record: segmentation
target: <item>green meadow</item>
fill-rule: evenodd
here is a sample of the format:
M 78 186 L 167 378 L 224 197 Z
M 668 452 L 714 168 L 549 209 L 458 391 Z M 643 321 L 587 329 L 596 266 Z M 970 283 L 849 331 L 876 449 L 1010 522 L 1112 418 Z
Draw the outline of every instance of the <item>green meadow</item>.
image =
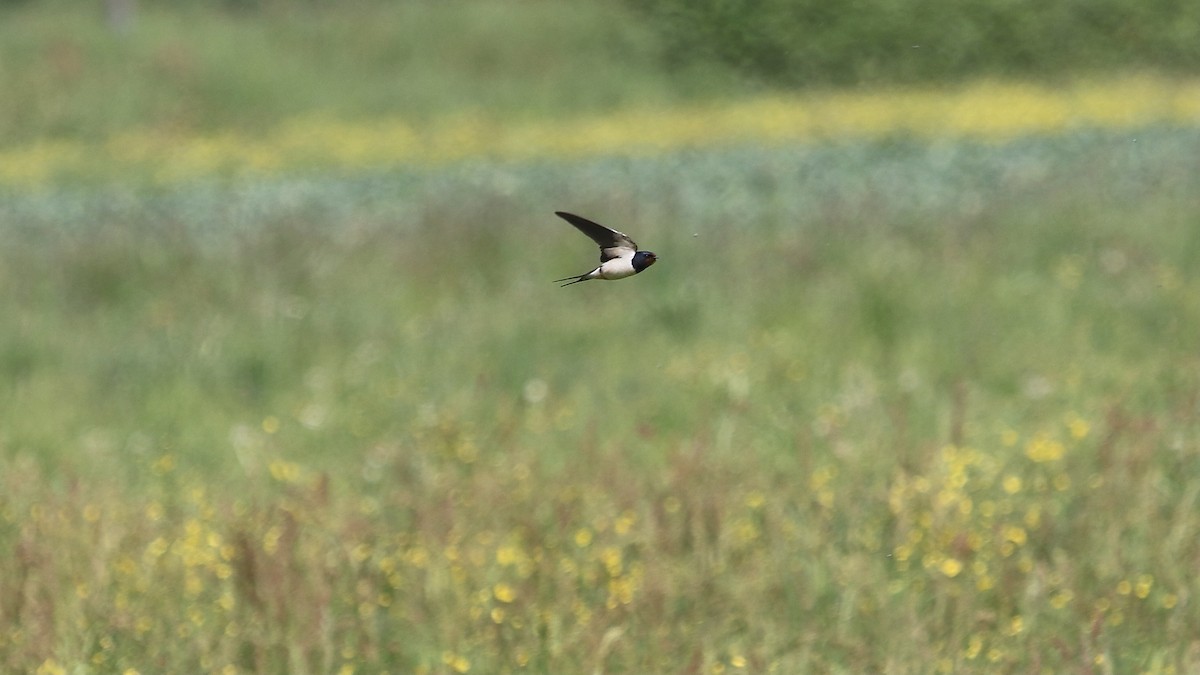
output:
M 891 133 L 788 141 L 748 140 L 514 159 L 467 157 L 430 165 L 299 167 L 167 181 L 99 174 L 0 188 L 0 671 L 44 674 L 235 673 L 1185 673 L 1200 670 L 1200 300 L 1200 125 L 1132 122 L 1126 127 L 1052 129 L 997 139 Z M 569 209 L 627 232 L 661 261 L 637 278 L 559 288 L 549 280 L 591 269 L 596 247 L 552 212 Z M 153 105 L 114 119 L 99 106 L 75 110 L 78 132 L 57 133 L 31 117 L 11 148 L 46 138 L 90 141 L 157 126 Z M 494 120 L 561 119 L 581 110 L 558 101 L 545 110 L 495 107 Z M 261 119 L 213 123 L 242 132 L 285 122 L 292 111 L 251 105 Z M 595 5 L 591 21 L 619 34 L 642 35 L 611 5 Z M 660 106 L 712 95 L 686 88 L 630 97 Z M 429 111 L 466 109 L 464 87 L 442 104 L 427 85 Z M 54 12 L 19 5 L 0 9 L 32 25 Z M 246 16 L 201 13 L 207 21 L 266 31 Z M 354 121 L 368 108 L 339 111 L 309 102 L 308 109 Z M 668 71 L 640 72 L 638 82 L 669 82 Z M 512 102 L 535 84 L 510 82 Z M 479 32 L 501 29 L 468 11 Z M 203 123 L 168 133 L 209 134 Z

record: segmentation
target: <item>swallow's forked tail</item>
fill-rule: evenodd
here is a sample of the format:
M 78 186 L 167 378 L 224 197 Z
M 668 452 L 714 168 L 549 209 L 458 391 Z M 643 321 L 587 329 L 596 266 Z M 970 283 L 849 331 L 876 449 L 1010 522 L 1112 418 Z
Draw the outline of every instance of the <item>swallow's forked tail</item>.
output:
M 554 280 L 555 283 L 566 281 L 569 283 L 563 284 L 559 287 L 563 287 L 588 280 L 590 272 L 582 275 L 574 276 L 570 276 L 565 278 Z

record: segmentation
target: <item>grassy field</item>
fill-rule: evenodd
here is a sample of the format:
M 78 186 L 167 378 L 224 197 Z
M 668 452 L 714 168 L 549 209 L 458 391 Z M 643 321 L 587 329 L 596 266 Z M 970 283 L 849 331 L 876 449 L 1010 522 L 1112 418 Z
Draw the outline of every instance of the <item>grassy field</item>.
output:
M 699 65 L 677 73 L 650 65 L 654 38 L 615 5 L 536 2 L 404 3 L 291 13 L 279 2 L 258 15 L 143 6 L 136 31 L 121 38 L 69 6 L 43 2 L 0 7 L 0 83 L 18 95 L 0 99 L 0 672 L 40 673 L 687 673 L 1186 673 L 1200 670 L 1200 353 L 1200 121 L 1195 82 L 1138 74 L 1049 85 L 991 82 L 919 89 L 765 92 Z M 570 209 L 629 232 L 661 261 L 637 279 L 560 288 L 549 281 L 594 265 L 594 246 L 551 212 Z
M 155 128 L 136 128 L 100 141 L 42 139 L 0 151 L 0 187 L 37 187 L 50 182 L 117 183 L 125 182 L 166 184 L 200 178 L 250 179 L 277 174 L 439 166 L 470 159 L 521 161 L 583 158 L 607 155 L 652 155 L 674 150 L 843 139 L 918 138 L 1010 140 L 1024 136 L 1167 125 L 1194 125 L 1200 118 L 1200 81 L 1144 75 L 1105 79 L 1083 79 L 1052 86 L 993 81 L 938 88 L 762 94 L 733 101 L 663 107 L 646 103 L 610 114 L 580 113 L 521 120 L 495 112 L 448 111 L 441 120 L 421 121 L 398 114 L 368 122 L 339 121 L 319 111 L 287 118 L 271 130 L 252 133 L 230 129 L 209 134 L 167 133 Z
M 755 88 L 704 62 L 667 71 L 657 61 L 655 35 L 629 11 L 608 0 L 498 2 L 491 0 L 388 2 L 357 0 L 335 3 L 277 3 L 277 9 L 258 12 L 223 11 L 212 3 L 140 3 L 135 29 L 123 36 L 106 27 L 99 6 L 49 0 L 0 5 L 0 86 L 10 94 L 0 98 L 0 149 L 44 139 L 96 142 L 135 130 L 171 136 L 236 132 L 249 135 L 274 131 L 280 122 L 301 115 L 318 115 L 343 121 L 373 121 L 382 116 L 429 122 L 451 114 L 487 113 L 505 119 L 541 119 L 558 115 L 607 113 L 626 107 L 728 98 Z
M 441 168 L 330 173 L 136 187 L 55 187 L 9 194 L 1 207 L 0 314 L 0 458 L 0 665 L 22 672 L 1016 672 L 1188 672 L 1198 668 L 1196 559 L 1200 556 L 1200 361 L 1194 343 L 1200 331 L 1200 133 L 1169 128 L 1079 132 L 1001 142 L 890 139 L 682 150 L 649 156 L 515 162 L 464 161 Z M 549 212 L 569 208 L 626 229 L 663 261 L 634 280 L 561 289 L 548 282 L 592 263 L 592 245 Z

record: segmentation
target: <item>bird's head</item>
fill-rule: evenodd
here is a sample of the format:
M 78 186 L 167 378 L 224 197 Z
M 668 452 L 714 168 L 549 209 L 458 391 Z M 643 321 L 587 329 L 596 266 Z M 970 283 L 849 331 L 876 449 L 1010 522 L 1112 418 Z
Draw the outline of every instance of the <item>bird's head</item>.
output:
M 657 256 L 653 252 L 647 251 L 638 251 L 634 256 L 632 262 L 634 269 L 638 272 L 642 271 L 652 265 L 657 261 Z

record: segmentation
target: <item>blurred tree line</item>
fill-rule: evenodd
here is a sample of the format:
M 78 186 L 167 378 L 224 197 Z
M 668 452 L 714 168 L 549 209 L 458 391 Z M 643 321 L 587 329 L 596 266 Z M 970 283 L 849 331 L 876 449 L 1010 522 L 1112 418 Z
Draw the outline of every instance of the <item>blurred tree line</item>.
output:
M 1200 70 L 1200 0 L 626 0 L 634 10 L 645 15 L 661 36 L 665 58 L 677 64 L 712 58 L 776 85 L 842 84 L 938 81 L 978 75 L 1035 76 L 1114 70 L 1149 69 L 1177 73 L 1194 73 Z
M 1200 0 L 622 0 L 658 35 L 663 56 L 672 66 L 717 61 L 769 84 L 786 86 L 900 83 L 952 80 L 981 74 L 1013 77 L 1144 69 L 1180 74 L 1200 73 Z M 339 6 L 338 0 L 154 0 L 157 6 L 208 6 L 220 10 L 255 13 Z M 129 32 L 136 21 L 139 0 L 102 0 L 108 23 L 117 32 Z M 52 0 L 0 0 L 0 6 L 48 2 Z M 391 0 L 351 0 L 360 5 Z M 443 0 L 396 0 L 407 2 L 437 2 Z

